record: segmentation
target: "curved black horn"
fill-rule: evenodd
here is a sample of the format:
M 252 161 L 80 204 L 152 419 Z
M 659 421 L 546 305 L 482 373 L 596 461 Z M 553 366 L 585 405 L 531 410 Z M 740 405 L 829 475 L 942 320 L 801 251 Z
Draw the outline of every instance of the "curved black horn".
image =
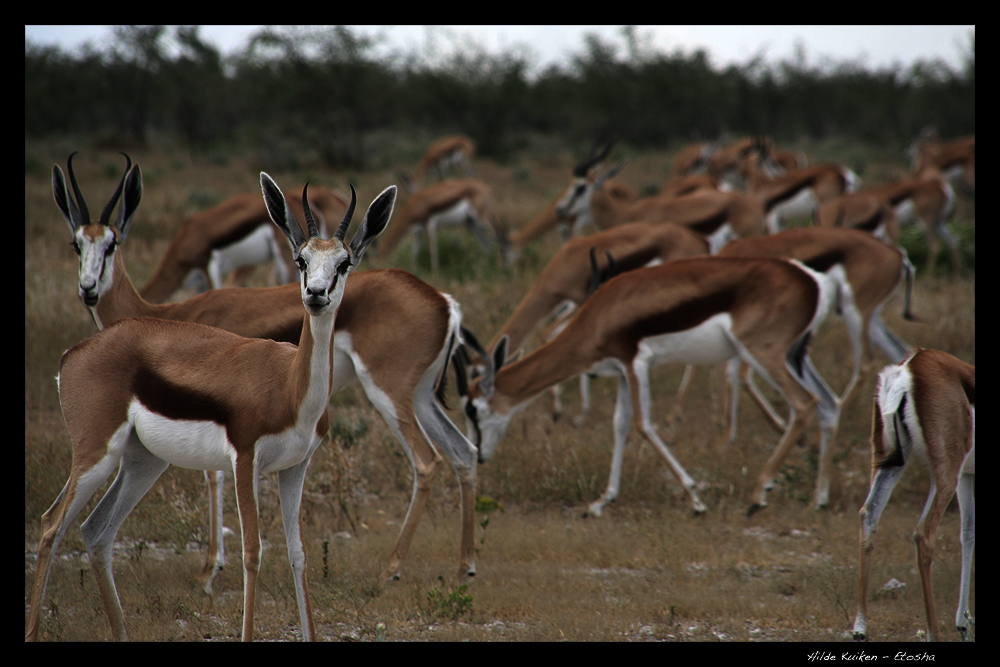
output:
M 109 224 L 111 213 L 118 201 L 122 193 L 125 181 L 132 164 L 130 156 L 125 153 L 120 153 L 127 159 L 127 165 L 124 174 L 111 198 L 103 209 L 99 219 L 99 223 L 106 226 Z
M 595 144 L 588 157 L 576 165 L 572 175 L 579 177 L 586 177 L 591 168 L 603 160 L 608 154 L 615 143 L 613 139 L 607 139 L 603 144 L 599 143 Z
M 319 231 L 310 207 L 307 195 L 308 185 L 308 181 L 304 187 L 302 197 L 303 208 L 306 221 L 309 238 L 311 238 L 319 236 Z
M 78 151 L 74 151 L 68 158 L 67 163 L 68 173 L 73 190 L 81 215 L 82 224 L 86 225 L 90 223 L 90 219 L 89 212 L 84 199 L 77 182 L 72 166 L 72 160 Z
M 334 235 L 338 240 L 343 241 L 352 218 L 356 203 L 356 192 L 352 184 L 350 186 L 352 199 L 349 207 L 342 222 Z

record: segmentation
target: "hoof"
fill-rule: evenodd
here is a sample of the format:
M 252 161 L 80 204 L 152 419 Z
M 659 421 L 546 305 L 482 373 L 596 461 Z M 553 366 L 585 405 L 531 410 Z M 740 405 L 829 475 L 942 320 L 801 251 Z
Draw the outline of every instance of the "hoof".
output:
M 860 632 L 854 632 L 853 637 L 854 641 L 859 642 L 867 642 L 867 637 L 864 633 Z
M 747 517 L 751 516 L 767 507 L 767 503 L 753 503 L 748 509 L 747 513 Z

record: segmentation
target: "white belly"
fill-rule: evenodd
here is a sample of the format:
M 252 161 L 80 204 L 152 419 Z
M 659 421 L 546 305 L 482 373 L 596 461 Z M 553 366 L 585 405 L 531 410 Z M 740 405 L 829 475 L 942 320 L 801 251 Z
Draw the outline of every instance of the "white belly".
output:
M 916 209 L 912 199 L 906 199 L 898 204 L 894 209 L 897 217 L 900 224 L 905 225 L 913 224 L 917 219 Z
M 235 269 L 247 266 L 255 266 L 267 263 L 277 258 L 277 247 L 271 225 L 260 225 L 251 233 L 242 239 L 229 245 L 214 249 L 211 254 L 209 265 L 209 276 L 215 284 L 214 288 L 222 287 L 222 278 Z
M 128 408 L 128 415 L 142 444 L 157 457 L 179 467 L 204 470 L 218 470 L 231 469 L 235 451 L 224 430 L 219 424 L 207 421 L 183 420 L 172 420 L 151 411 L 134 399 Z
M 463 199 L 450 207 L 436 212 L 428 217 L 427 224 L 428 228 L 434 228 L 442 226 L 456 226 L 465 224 L 470 217 L 475 217 L 478 215 L 474 208 L 468 200 Z
M 710 318 L 692 329 L 650 337 L 641 341 L 638 348 L 638 356 L 645 362 L 652 366 L 669 363 L 681 363 L 695 365 L 705 365 L 721 363 L 737 355 L 737 351 L 726 334 L 732 329 L 732 319 L 728 313 L 721 313 Z
M 775 233 L 781 228 L 783 221 L 806 218 L 812 215 L 819 203 L 811 188 L 804 188 L 793 197 L 775 206 L 768 216 L 768 222 L 771 233 Z

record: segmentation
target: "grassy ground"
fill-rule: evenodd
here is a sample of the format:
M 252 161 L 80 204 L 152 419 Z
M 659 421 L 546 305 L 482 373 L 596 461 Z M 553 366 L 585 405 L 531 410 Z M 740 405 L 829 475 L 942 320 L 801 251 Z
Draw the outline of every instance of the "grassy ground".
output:
M 845 641 L 849 636 L 856 598 L 857 512 L 867 492 L 870 401 L 875 379 L 869 376 L 841 418 L 831 508 L 818 513 L 807 508 L 815 472 L 815 428 L 788 460 L 767 510 L 746 519 L 747 493 L 777 437 L 746 398 L 741 404 L 740 441 L 722 452 L 711 445 L 722 434 L 717 373 L 699 372 L 682 422 L 660 430 L 694 478 L 711 510 L 702 517 L 691 516 L 685 495 L 654 451 L 633 438 L 626 452 L 621 496 L 600 519 L 581 519 L 583 509 L 603 491 L 609 472 L 613 386 L 607 379 L 592 382 L 593 409 L 581 427 L 552 417 L 550 397 L 542 396 L 514 420 L 496 456 L 480 469 L 478 576 L 467 589 L 453 587 L 459 532 L 457 485 L 449 474 L 442 475 L 399 581 L 380 587 L 375 582 L 391 550 L 408 501 L 411 481 L 407 458 L 357 385 L 333 396 L 333 440 L 323 445 L 310 467 L 304 504 L 310 585 L 320 638 L 333 640 L 686 641 Z M 34 572 L 40 518 L 66 481 L 71 458 L 54 380 L 61 352 L 96 330 L 75 295 L 76 262 L 65 223 L 52 202 L 49 170 L 73 149 L 84 150 L 74 164 L 92 212 L 103 206 L 125 163 L 116 153 L 65 142 L 25 146 L 25 614 Z M 237 535 L 228 541 L 228 568 L 218 577 L 212 599 L 194 584 L 207 534 L 205 488 L 202 473 L 170 468 L 131 515 L 120 532 L 116 574 L 130 632 L 135 640 L 237 640 L 242 612 L 239 530 L 230 483 L 226 500 L 226 523 Z M 364 205 L 395 177 L 392 169 L 346 174 L 317 168 L 275 173 L 253 156 L 198 163 L 165 150 L 131 153 L 142 166 L 145 186 L 142 204 L 123 252 L 135 283 L 144 285 L 184 215 L 256 186 L 257 173 L 264 168 L 281 184 L 306 180 L 344 190 L 353 182 Z M 923 269 L 920 234 L 903 237 L 919 269 L 913 307 L 924 322 L 903 322 L 901 296 L 896 294 L 882 313 L 888 325 L 910 344 L 942 349 L 975 364 L 974 209 L 962 202 L 954 221 L 969 268 L 957 282 L 949 278 L 946 264 L 931 274 Z M 474 241 L 454 232 L 442 238 L 442 271 L 431 276 L 424 253 L 419 276 L 460 300 L 466 325 L 487 341 L 502 324 L 557 246 L 554 233 L 528 249 L 517 266 L 505 271 L 494 256 L 480 258 Z M 911 535 L 926 496 L 927 475 L 914 466 L 897 489 L 881 524 L 872 575 L 872 593 L 893 577 L 908 584 L 902 593 L 877 598 L 870 607 L 872 640 L 916 641 L 925 622 Z M 78 529 L 70 528 L 53 571 L 41 636 L 48 641 L 84 641 L 111 637 Z M 525 224 L 565 186 L 575 156 L 535 148 L 510 165 L 477 163 L 477 176 L 495 188 L 499 217 L 513 228 Z M 257 618 L 257 638 L 296 639 L 298 623 L 273 477 L 263 479 L 260 494 L 265 546 Z M 934 574 L 943 639 L 951 640 L 959 576 L 958 511 L 953 502 L 939 533 Z M 901 157 L 835 146 L 806 146 L 814 161 L 847 160 L 873 185 L 903 173 Z M 843 387 L 849 375 L 844 327 L 833 317 L 814 340 L 812 357 L 834 389 Z M 671 153 L 636 154 L 621 178 L 640 191 L 664 180 Z M 666 414 L 682 369 L 667 367 L 654 372 L 656 414 Z M 370 266 L 411 267 L 408 243 L 388 257 L 369 257 Z M 563 389 L 570 417 L 578 407 L 575 382 Z M 452 384 L 449 394 L 452 420 L 464 426 Z

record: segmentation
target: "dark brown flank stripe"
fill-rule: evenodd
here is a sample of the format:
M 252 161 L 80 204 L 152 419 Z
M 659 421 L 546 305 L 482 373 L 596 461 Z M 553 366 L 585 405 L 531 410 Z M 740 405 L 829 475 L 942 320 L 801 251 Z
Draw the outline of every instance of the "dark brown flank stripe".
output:
M 731 310 L 735 301 L 735 294 L 733 288 L 728 288 L 696 297 L 671 307 L 668 311 L 656 313 L 648 317 L 636 320 L 623 330 L 623 334 L 618 341 L 607 341 L 612 345 L 621 346 L 615 356 L 624 359 L 631 359 L 635 354 L 641 341 L 654 336 L 690 330 L 717 314 Z
M 766 200 L 765 205 L 766 210 L 770 210 L 776 205 L 792 198 L 804 189 L 813 185 L 815 176 L 795 184 L 794 187 L 790 187 L 774 195 Z
M 168 419 L 181 420 L 210 421 L 220 425 L 227 424 L 232 417 L 227 408 L 209 395 L 187 388 L 174 385 L 164 378 L 151 372 L 146 367 L 141 367 L 133 378 L 132 395 L 149 410 Z
M 802 258 L 801 261 L 810 268 L 821 273 L 825 273 L 832 267 L 839 264 L 845 264 L 845 256 L 843 250 L 838 248 Z
M 725 223 L 728 218 L 728 211 L 723 210 L 715 215 L 692 224 L 685 224 L 685 226 L 703 235 L 710 235 Z

